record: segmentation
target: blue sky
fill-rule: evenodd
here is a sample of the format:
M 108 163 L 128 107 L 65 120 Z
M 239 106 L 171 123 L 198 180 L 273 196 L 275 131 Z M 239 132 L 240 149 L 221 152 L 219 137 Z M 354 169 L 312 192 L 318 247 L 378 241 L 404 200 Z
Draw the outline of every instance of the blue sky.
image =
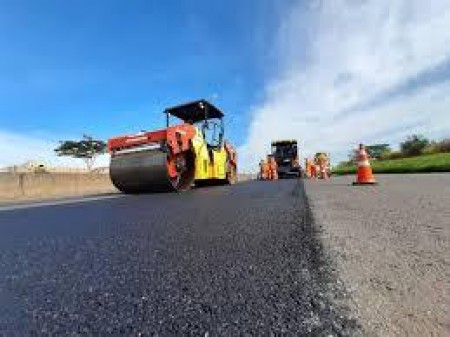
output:
M 271 0 L 219 1 L 198 0 L 140 1 L 0 1 L 0 44 L 2 48 L 0 55 L 0 128 L 15 132 L 45 133 L 49 135 L 80 135 L 87 132 L 103 139 L 115 134 L 163 125 L 164 121 L 160 113 L 165 107 L 185 101 L 203 97 L 212 100 L 228 113 L 228 136 L 238 145 L 244 141 L 245 130 L 249 122 L 248 108 L 260 98 L 265 76 L 270 73 L 273 56 L 270 46 L 278 23 L 276 13 L 281 8 Z
M 164 126 L 162 111 L 165 107 L 197 98 L 210 99 L 227 113 L 227 135 L 238 148 L 243 170 L 252 170 L 268 150 L 271 139 L 294 138 L 299 140 L 303 158 L 319 151 L 329 151 L 335 162 L 345 158 L 348 152 L 360 142 L 397 144 L 409 134 L 419 133 L 435 139 L 450 136 L 450 0 L 239 0 L 182 0 L 152 1 L 84 0 L 50 1 L 0 0 L 0 167 L 35 159 L 54 165 L 74 166 L 81 164 L 55 157 L 52 150 L 60 139 L 79 137 L 86 133 L 105 139 L 113 135 Z

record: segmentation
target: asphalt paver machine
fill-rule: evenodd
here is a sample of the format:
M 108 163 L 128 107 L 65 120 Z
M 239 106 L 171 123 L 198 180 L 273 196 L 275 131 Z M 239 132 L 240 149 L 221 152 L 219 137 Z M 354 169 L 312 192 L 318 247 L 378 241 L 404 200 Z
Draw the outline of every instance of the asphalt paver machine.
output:
M 278 174 L 279 178 L 296 177 L 300 177 L 302 172 L 299 162 L 297 140 L 280 140 L 271 142 L 271 152 L 277 164 L 278 168 Z

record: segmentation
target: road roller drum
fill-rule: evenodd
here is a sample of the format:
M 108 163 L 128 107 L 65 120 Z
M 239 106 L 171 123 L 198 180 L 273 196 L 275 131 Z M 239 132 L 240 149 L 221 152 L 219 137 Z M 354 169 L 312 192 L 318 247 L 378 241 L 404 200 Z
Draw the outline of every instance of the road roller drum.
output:
M 186 154 L 179 155 L 183 162 L 181 163 L 179 158 L 175 176 L 171 176 L 169 172 L 169 163 L 168 154 L 160 150 L 152 150 L 150 151 L 131 153 L 116 156 L 111 160 L 110 171 L 111 180 L 116 187 L 120 190 L 127 193 L 135 193 L 151 191 L 157 192 L 174 191 L 180 191 L 188 189 L 194 181 L 194 165 L 192 155 Z

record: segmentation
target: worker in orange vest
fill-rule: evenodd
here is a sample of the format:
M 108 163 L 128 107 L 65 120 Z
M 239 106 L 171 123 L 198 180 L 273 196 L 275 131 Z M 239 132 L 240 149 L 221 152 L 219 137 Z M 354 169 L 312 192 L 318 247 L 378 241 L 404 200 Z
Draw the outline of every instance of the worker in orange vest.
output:
M 267 162 L 268 161 L 262 160 L 260 162 L 260 178 L 263 180 L 267 180 L 269 175 L 269 166 Z
M 272 180 L 277 180 L 278 178 L 278 168 L 277 164 L 273 155 L 268 155 L 269 174 L 269 179 Z
M 305 160 L 305 174 L 307 178 L 311 178 L 311 160 L 307 158 Z
M 310 169 L 310 173 L 311 179 L 315 179 L 317 175 L 317 173 L 316 166 L 314 162 L 312 162 L 311 165 Z

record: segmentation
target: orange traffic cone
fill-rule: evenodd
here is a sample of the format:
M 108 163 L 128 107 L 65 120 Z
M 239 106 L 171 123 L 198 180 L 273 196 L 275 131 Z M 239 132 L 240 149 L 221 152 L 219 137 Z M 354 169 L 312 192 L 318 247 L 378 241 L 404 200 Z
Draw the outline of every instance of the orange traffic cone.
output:
M 363 144 L 360 144 L 357 156 L 358 161 L 357 166 L 357 180 L 352 184 L 357 185 L 377 184 L 373 175 L 369 160 L 369 157 Z

